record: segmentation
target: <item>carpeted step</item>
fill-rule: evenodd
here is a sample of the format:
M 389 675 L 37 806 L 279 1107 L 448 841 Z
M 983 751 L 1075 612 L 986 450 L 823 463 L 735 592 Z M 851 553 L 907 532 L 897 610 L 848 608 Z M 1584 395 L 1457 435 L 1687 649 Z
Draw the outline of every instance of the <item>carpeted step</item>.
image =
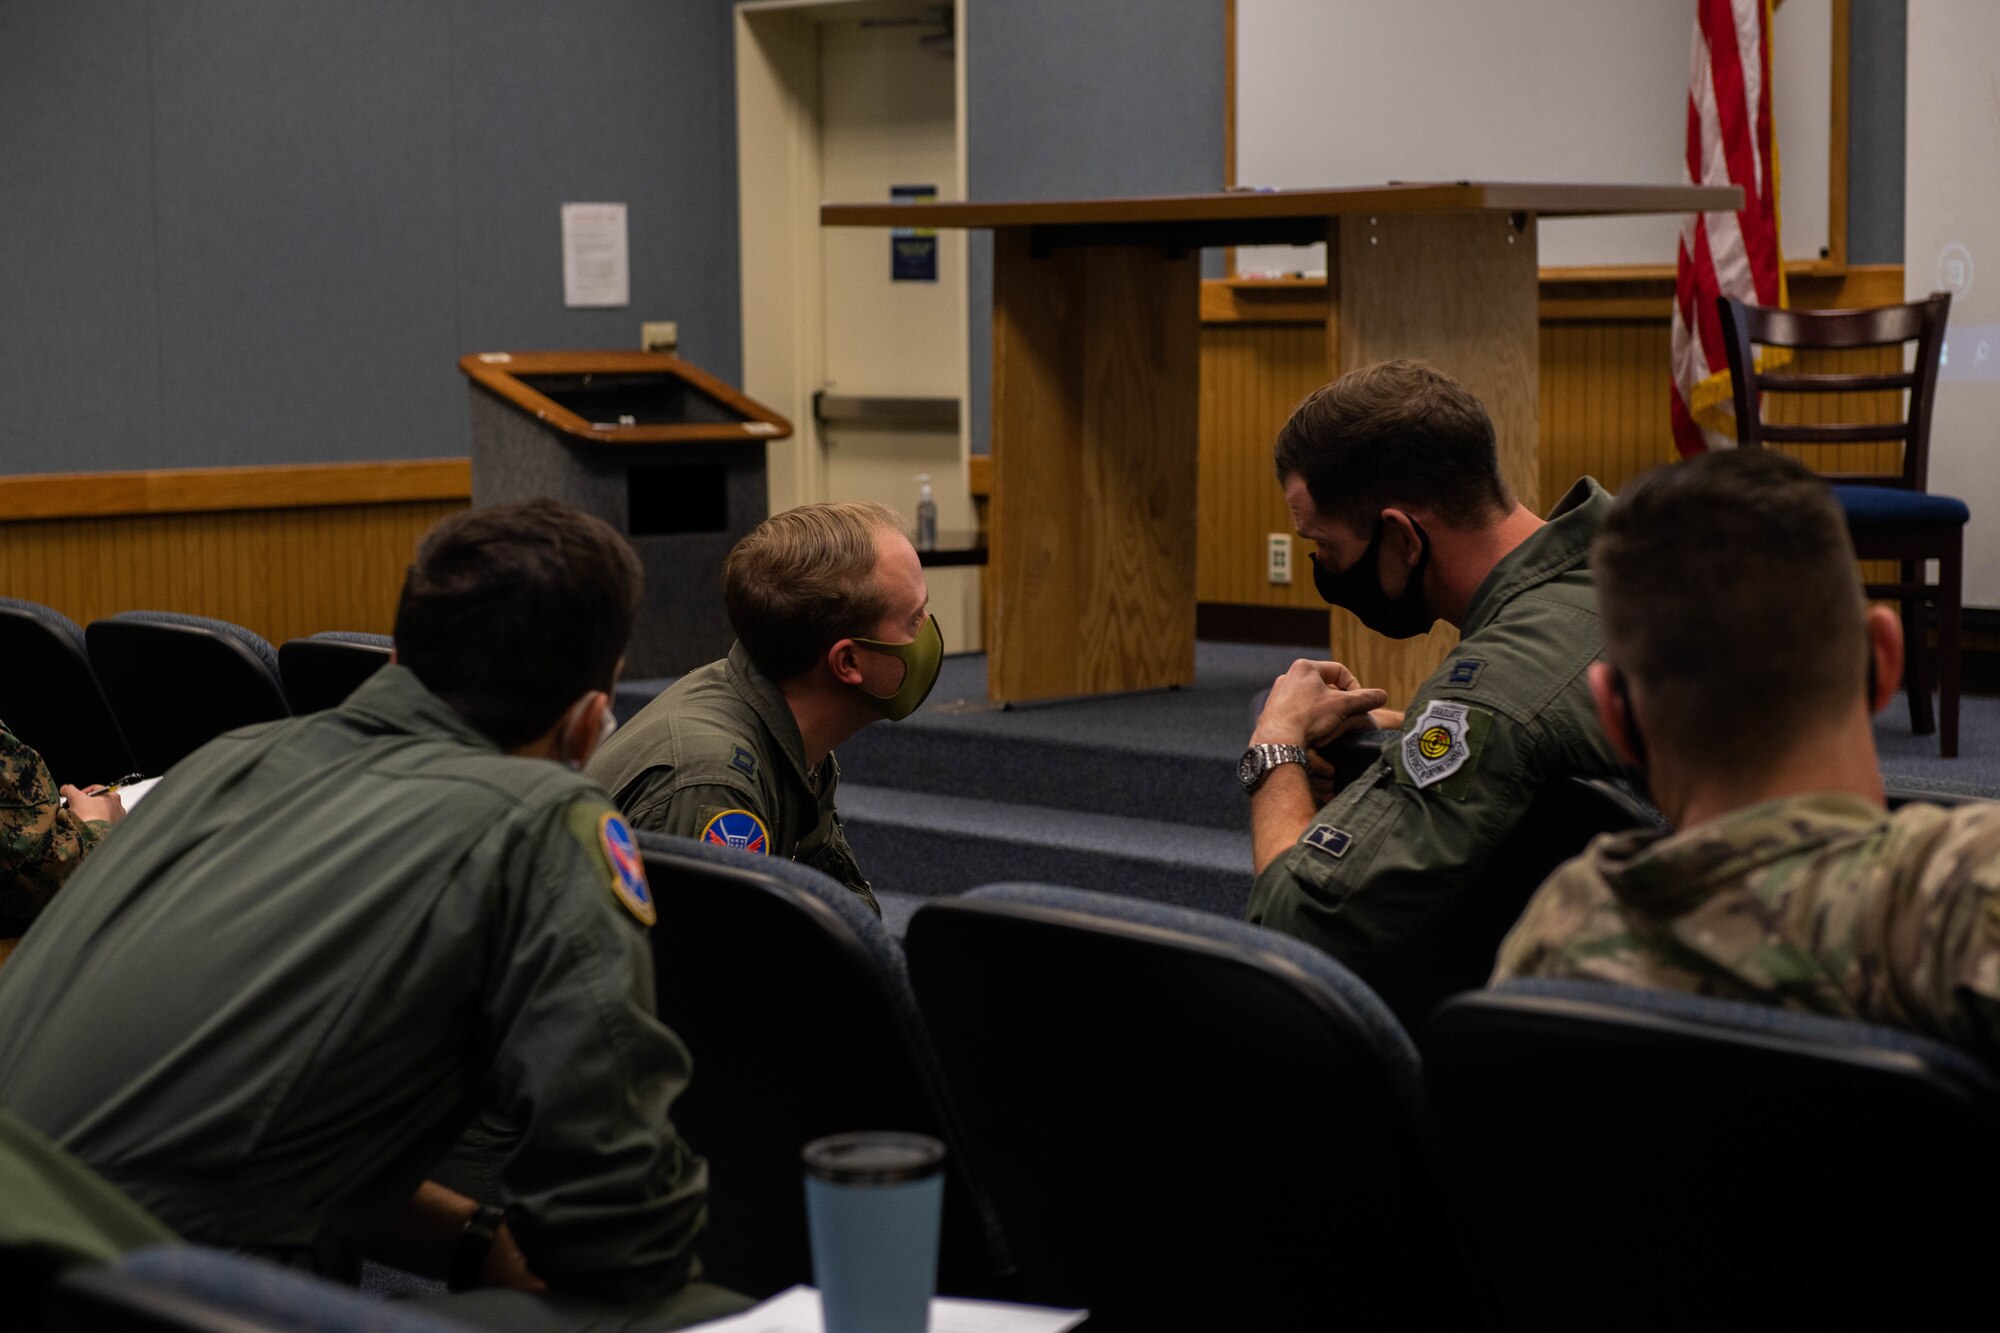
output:
M 1081 726 L 1069 740 L 936 726 L 922 712 L 904 723 L 872 725 L 838 747 L 842 773 L 842 807 L 848 783 L 979 801 L 1045 807 L 1233 831 L 1242 837 L 1248 829 L 1248 803 L 1235 776 L 1238 756 L 1130 748 L 1102 741 Z
M 1026 880 L 1059 883 L 1240 916 L 1247 903 L 1252 876 L 1248 835 L 1206 827 L 1085 812 L 926 794 L 843 782 L 838 803 L 858 861 L 876 889 L 927 897 L 956 893 L 990 882 Z

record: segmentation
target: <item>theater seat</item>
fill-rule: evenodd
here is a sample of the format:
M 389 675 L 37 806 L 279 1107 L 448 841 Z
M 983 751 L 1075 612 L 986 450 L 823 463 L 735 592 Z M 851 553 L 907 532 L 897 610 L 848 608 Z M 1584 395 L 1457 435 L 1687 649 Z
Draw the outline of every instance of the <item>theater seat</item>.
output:
M 896 943 L 858 897 L 838 882 L 794 862 L 685 839 L 641 832 L 639 838 L 659 917 L 652 931 L 659 1015 L 689 1045 L 695 1077 L 671 1113 L 678 1130 L 710 1163 L 709 1224 L 699 1247 L 707 1280 L 760 1297 L 812 1279 L 804 1210 L 801 1149 L 813 1137 L 859 1129 L 911 1130 L 943 1138 L 951 1151 L 939 1285 L 958 1294 L 996 1294 L 1011 1260 L 961 1139 Z
M 58 782 L 81 786 L 114 781 L 134 770 L 134 758 L 91 669 L 82 630 L 59 611 L 33 602 L 0 597 L 0 701 L 0 719 L 22 741 L 39 752 Z
M 285 642 L 277 651 L 283 687 L 292 713 L 300 715 L 339 706 L 355 689 L 390 661 L 394 641 L 387 635 L 332 630 Z
M 1876 1328 L 1931 1326 L 1952 1310 L 1986 1308 L 1990 1259 L 2000 1238 L 1991 1203 L 2000 1193 L 2000 1082 L 1962 1051 L 1904 1032 L 1744 1004 L 1586 982 L 1518 981 L 1448 1001 L 1429 1023 L 1425 1065 L 1453 1190 L 1469 1225 L 1480 1272 L 1504 1326 L 1517 1329 Z
M 265 640 L 243 627 L 224 621 L 169 612 L 131 611 L 91 623 L 84 631 L 91 663 L 143 771 L 157 776 L 217 735 L 232 729 L 289 715 L 275 651 Z
M 1347 970 L 1308 945 L 1244 922 L 1125 897 L 1035 885 L 1003 885 L 925 904 L 912 919 L 907 943 L 913 982 L 1020 1266 L 1023 1300 L 1090 1308 L 1095 1330 L 1470 1327 L 1467 1282 L 1442 1212 L 1430 1162 L 1418 1054 L 1391 1015 Z
M 246 1257 L 190 1245 L 164 1245 L 136 1251 L 109 1267 L 72 1269 L 57 1283 L 48 1300 L 46 1333 L 465 1333 L 467 1325 L 364 1295 L 321 1279 Z

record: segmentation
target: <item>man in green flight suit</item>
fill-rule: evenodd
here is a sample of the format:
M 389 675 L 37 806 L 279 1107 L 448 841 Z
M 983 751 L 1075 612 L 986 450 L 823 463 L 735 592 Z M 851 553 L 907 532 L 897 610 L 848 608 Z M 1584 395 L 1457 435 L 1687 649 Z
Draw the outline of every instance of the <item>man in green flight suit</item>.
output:
M 1825 483 L 1792 459 L 1765 449 L 1734 449 L 1658 469 L 1630 485 L 1607 516 L 1593 553 L 1606 627 L 1606 660 L 1590 676 L 1604 730 L 1641 766 L 1675 830 L 1602 837 L 1544 884 L 1502 949 L 1495 980 L 1521 975 L 1576 978 L 1702 994 L 1913 1029 L 2000 1060 L 2000 803 L 1979 801 L 1948 809 L 1917 802 L 1888 813 L 1870 717 L 1894 697 L 1902 665 L 1902 629 L 1893 609 L 1866 605 L 1844 516 Z
M 849 847 L 834 801 L 840 775 L 833 748 L 873 721 L 907 717 L 929 695 L 941 666 L 942 644 L 920 563 L 895 511 L 873 501 L 805 505 L 770 517 L 739 542 L 727 560 L 724 579 L 727 613 L 738 637 L 727 658 L 690 672 L 641 710 L 600 753 L 589 769 L 636 827 L 794 859 L 842 881 L 880 914 L 876 900 Z
M 600 742 L 639 591 L 638 562 L 608 526 L 559 504 L 542 501 L 455 514 L 425 536 L 395 616 L 397 657 L 337 709 L 227 733 L 184 760 L 71 879 L 0 974 L 0 1100 L 184 1238 L 351 1279 L 364 1255 L 451 1279 L 453 1286 L 506 1285 L 443 1300 L 459 1318 L 510 1328 L 672 1326 L 742 1307 L 739 1297 L 697 1284 L 693 1242 L 705 1216 L 706 1170 L 666 1118 L 689 1073 L 686 1049 L 655 1016 L 648 930 L 655 912 L 630 831 L 581 768 Z M 499 1115 L 521 1135 L 501 1175 L 505 1209 L 483 1208 L 424 1179 L 479 1111 Z
M 1609 775 L 1621 767 L 1594 720 L 1585 674 L 1602 647 L 1587 560 L 1589 543 L 1611 499 L 1593 479 L 1579 481 L 1544 521 L 1517 503 L 1499 473 L 1494 431 L 1483 405 L 1454 381 L 1424 363 L 1388 361 L 1351 372 L 1310 395 L 1281 431 L 1274 447 L 1277 474 L 1300 537 L 1314 544 L 1314 582 L 1324 600 L 1354 612 L 1368 629 L 1397 639 L 1424 633 L 1439 619 L 1458 627 L 1462 642 L 1418 689 L 1404 719 L 1374 713 L 1386 700 L 1339 663 L 1299 661 L 1273 684 L 1238 773 L 1250 795 L 1255 867 L 1249 918 L 1314 943 L 1371 980 L 1394 968 L 1461 893 L 1469 891 L 1543 783 L 1569 773 Z M 1312 751 L 1347 731 L 1399 723 L 1403 734 L 1372 766 L 1327 800 L 1312 780 L 1323 762 Z

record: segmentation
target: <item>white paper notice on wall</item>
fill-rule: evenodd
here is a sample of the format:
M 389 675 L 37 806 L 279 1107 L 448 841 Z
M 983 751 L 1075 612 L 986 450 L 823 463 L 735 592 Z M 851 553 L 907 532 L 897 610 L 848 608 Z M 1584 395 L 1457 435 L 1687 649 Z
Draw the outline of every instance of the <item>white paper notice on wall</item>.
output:
M 561 210 L 565 303 L 566 307 L 620 307 L 630 305 L 627 205 L 623 203 L 564 203 Z

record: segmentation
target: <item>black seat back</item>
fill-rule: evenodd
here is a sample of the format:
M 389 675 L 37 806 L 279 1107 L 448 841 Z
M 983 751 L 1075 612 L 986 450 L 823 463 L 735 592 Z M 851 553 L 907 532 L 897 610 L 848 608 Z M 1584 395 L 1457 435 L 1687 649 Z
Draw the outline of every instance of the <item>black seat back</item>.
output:
M 40 753 L 58 782 L 82 786 L 111 782 L 135 770 L 134 757 L 91 668 L 81 629 L 55 609 L 31 602 L 0 598 L 0 681 L 0 719 L 22 741 Z
M 283 688 L 292 713 L 300 715 L 339 706 L 359 686 L 390 661 L 394 642 L 388 635 L 333 631 L 284 642 L 277 651 Z
M 894 1129 L 930 1134 L 946 1141 L 951 1153 L 939 1281 L 944 1290 L 990 1294 L 1009 1261 L 960 1144 L 953 1113 L 906 979 L 900 948 L 856 894 L 826 876 L 790 861 L 644 832 L 639 836 L 659 915 L 652 932 L 659 1016 L 688 1044 L 695 1076 L 672 1112 L 676 1127 L 710 1163 L 710 1221 L 699 1247 L 708 1279 L 761 1297 L 812 1279 L 804 1209 L 801 1150 L 813 1138 L 851 1130 Z
M 1999 1230 L 1990 1208 L 2000 1186 L 2000 1084 L 1960 1051 L 1901 1032 L 1715 1000 L 1578 982 L 1520 981 L 1453 999 L 1435 1013 L 1425 1044 L 1426 1070 L 1452 1185 L 1470 1228 L 1481 1274 L 1508 1328 L 1851 1328 L 1924 1326 L 1980 1297 Z
M 1389 965 L 1370 968 L 1363 976 L 1408 1028 L 1421 1034 L 1425 1017 L 1448 996 L 1484 985 L 1491 975 L 1499 947 L 1540 885 L 1561 865 L 1584 850 L 1600 834 L 1636 828 L 1665 828 L 1665 819 L 1642 795 L 1618 779 L 1566 775 L 1543 785 L 1516 827 L 1507 835 L 1485 869 Z
M 1020 1267 L 1023 1299 L 1091 1308 L 1093 1329 L 1463 1327 L 1466 1285 L 1430 1172 L 1416 1054 L 1402 1030 L 1352 973 L 1302 943 L 1242 922 L 1130 898 L 1028 885 L 991 887 L 921 906 L 907 934 L 912 979 Z
M 225 621 L 163 612 L 135 611 L 92 622 L 85 631 L 90 660 L 142 770 L 156 776 L 225 730 L 289 716 L 274 649 L 251 631 Z

